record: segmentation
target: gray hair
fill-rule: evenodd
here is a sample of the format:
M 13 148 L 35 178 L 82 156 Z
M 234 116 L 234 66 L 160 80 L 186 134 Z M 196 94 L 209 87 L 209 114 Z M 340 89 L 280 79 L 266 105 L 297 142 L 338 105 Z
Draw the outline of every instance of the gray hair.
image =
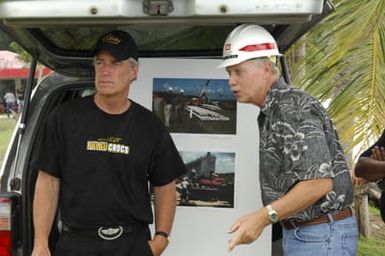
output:
M 264 57 L 260 58 L 255 58 L 250 60 L 254 62 L 259 66 L 260 66 L 265 63 L 269 63 L 270 65 L 272 70 L 272 74 L 275 75 L 279 76 L 280 75 L 280 71 L 276 64 L 276 63 L 272 58 L 272 57 Z
M 139 66 L 139 62 L 135 59 L 131 57 L 127 60 L 135 67 L 138 67 Z
M 131 67 L 138 69 L 139 66 L 139 62 L 135 59 L 131 57 L 128 59 L 129 63 L 133 66 Z M 130 81 L 132 82 L 136 80 L 137 78 L 137 76 L 135 77 Z

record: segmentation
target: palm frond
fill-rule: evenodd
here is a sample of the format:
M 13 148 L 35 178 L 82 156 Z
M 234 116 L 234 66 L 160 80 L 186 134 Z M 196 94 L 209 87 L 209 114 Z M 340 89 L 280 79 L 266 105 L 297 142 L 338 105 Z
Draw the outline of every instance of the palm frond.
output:
M 336 6 L 336 11 L 317 27 L 311 31 L 291 49 L 286 54 L 292 54 L 299 45 L 306 44 L 306 55 L 299 63 L 290 63 L 296 72 L 292 74 L 294 83 L 322 101 L 329 101 L 328 110 L 337 127 L 338 132 L 347 154 L 352 154 L 353 148 L 359 145 L 366 147 L 377 138 L 385 127 L 385 0 L 340 0 Z M 357 156 L 357 152 L 353 157 L 354 160 Z

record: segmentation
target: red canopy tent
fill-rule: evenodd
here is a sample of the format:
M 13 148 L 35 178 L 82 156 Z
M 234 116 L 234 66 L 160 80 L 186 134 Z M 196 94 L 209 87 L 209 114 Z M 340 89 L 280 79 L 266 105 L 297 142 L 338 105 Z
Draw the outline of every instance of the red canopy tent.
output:
M 26 63 L 19 59 L 18 54 L 8 51 L 0 51 L 0 109 L 0 113 L 4 113 L 4 107 L 2 103 L 2 96 L 6 91 L 8 86 L 9 90 L 9 82 L 7 86 L 3 86 L 2 85 L 1 81 L 8 80 L 14 81 L 14 85 L 12 85 L 16 97 L 23 95 L 24 91 L 25 82 L 22 82 L 23 79 L 27 79 L 29 75 L 30 71 L 30 64 Z M 35 77 L 40 78 L 48 74 L 53 71 L 45 67 L 41 66 L 36 68 Z M 16 113 L 18 109 L 18 104 L 15 104 L 15 109 Z
M 18 58 L 18 54 L 8 51 L 0 51 L 0 80 L 7 79 L 27 78 L 29 74 L 30 68 L 29 69 L 29 64 L 25 63 Z M 52 71 L 44 66 L 42 69 L 38 68 L 36 70 L 35 76 L 44 76 L 50 73 Z
M 30 70 L 29 68 L 25 68 L 19 69 L 11 68 L 9 69 L 0 69 L 0 79 L 6 79 L 23 78 L 27 78 L 29 74 Z M 48 75 L 51 71 L 51 70 L 45 67 L 44 67 L 42 71 L 42 76 Z M 35 76 L 39 76 L 40 74 L 39 75 L 40 70 L 37 69 L 35 73 Z

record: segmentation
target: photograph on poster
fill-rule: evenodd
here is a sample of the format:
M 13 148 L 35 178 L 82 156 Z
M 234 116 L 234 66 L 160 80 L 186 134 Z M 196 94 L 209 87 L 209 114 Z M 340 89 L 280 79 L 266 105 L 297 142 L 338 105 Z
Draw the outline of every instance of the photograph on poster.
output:
M 177 205 L 182 206 L 215 207 L 230 208 L 234 208 L 234 187 L 235 165 L 235 152 L 215 152 L 201 151 L 197 152 L 187 151 L 179 151 L 180 154 L 187 168 L 188 172 L 177 179 Z
M 207 79 L 173 78 L 153 78 L 153 97 L 152 108 L 154 113 L 163 121 L 169 132 L 176 133 L 236 134 L 236 110 L 237 106 L 236 101 L 229 87 L 227 79 Z

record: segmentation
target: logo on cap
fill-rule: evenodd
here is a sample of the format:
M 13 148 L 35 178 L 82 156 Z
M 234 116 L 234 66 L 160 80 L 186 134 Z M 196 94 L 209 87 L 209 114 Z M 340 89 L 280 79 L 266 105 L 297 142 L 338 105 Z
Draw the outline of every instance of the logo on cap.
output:
M 103 40 L 103 43 L 107 43 L 115 45 L 118 45 L 121 41 L 121 39 L 111 34 L 107 34 L 104 38 L 103 36 L 102 42 Z
M 104 50 L 108 52 L 115 58 L 118 60 L 123 60 L 127 59 L 131 57 L 138 61 L 138 50 L 136 45 L 133 39 L 129 33 L 119 30 L 115 30 L 117 31 L 112 31 L 107 33 L 100 37 L 96 44 L 94 51 L 94 57 L 99 51 Z

